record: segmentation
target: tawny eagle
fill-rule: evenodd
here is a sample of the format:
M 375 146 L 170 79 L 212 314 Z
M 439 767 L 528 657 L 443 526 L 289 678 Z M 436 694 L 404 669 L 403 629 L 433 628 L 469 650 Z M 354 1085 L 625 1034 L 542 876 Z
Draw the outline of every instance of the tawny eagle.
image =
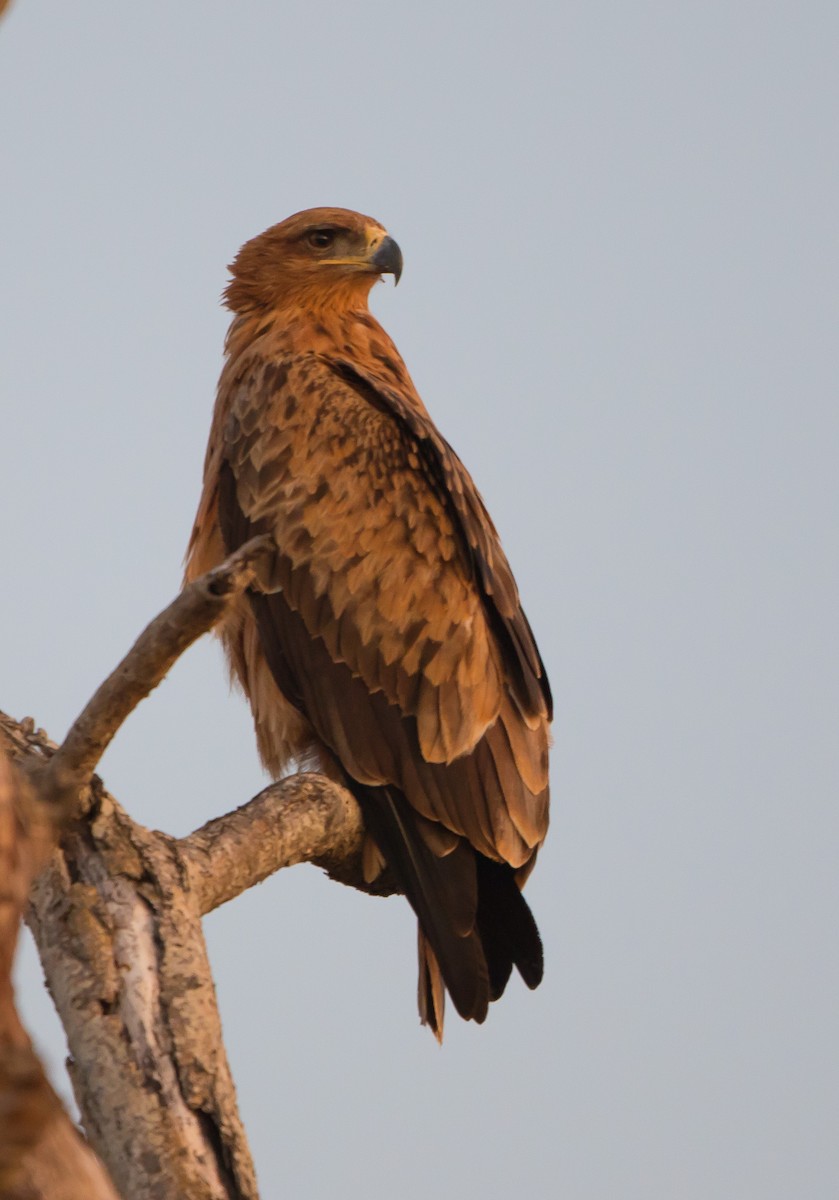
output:
M 421 1017 L 441 1038 L 445 989 L 461 1016 L 483 1022 L 490 1001 L 501 996 L 514 965 L 530 988 L 542 980 L 543 954 L 537 927 L 521 892 L 548 824 L 548 756 L 551 698 L 547 677 L 499 538 L 469 473 L 436 429 L 395 346 L 368 309 L 369 289 L 384 273 L 400 278 L 403 257 L 396 243 L 377 221 L 345 209 L 323 208 L 298 213 L 245 244 L 232 265 L 225 301 L 233 313 L 206 457 L 203 490 L 187 557 L 187 579 L 202 574 L 256 533 L 269 534 L 277 548 L 258 585 L 237 605 L 220 631 L 232 671 L 251 703 L 261 759 L 276 777 L 295 767 L 319 770 L 344 783 L 359 800 L 367 831 L 365 870 L 369 880 L 386 867 L 411 904 L 419 922 L 419 1004 Z

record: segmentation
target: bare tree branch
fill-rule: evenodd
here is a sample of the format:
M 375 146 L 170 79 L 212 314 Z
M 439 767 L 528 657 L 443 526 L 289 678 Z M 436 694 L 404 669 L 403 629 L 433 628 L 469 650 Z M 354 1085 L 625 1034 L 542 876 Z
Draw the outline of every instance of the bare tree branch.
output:
M 161 681 L 183 652 L 221 618 L 232 599 L 253 581 L 255 565 L 272 543 L 264 536 L 250 540 L 220 566 L 188 585 L 164 611 L 157 616 L 143 632 L 123 660 L 99 688 L 71 728 L 61 746 L 51 758 L 39 783 L 39 791 L 43 797 L 74 812 L 79 804 L 80 794 L 87 785 L 103 753 L 128 715 Z
M 201 914 L 206 914 L 282 868 L 306 861 L 336 868 L 358 858 L 362 850 L 363 828 L 359 806 L 349 792 L 324 776 L 302 773 L 270 786 L 247 804 L 224 816 L 211 821 L 179 842 L 179 850 L 188 867 L 191 887 Z

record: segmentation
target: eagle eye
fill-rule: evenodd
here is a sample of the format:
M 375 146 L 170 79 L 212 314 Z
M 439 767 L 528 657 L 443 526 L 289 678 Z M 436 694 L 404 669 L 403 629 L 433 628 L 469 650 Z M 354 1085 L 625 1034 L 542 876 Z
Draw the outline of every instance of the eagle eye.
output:
M 330 229 L 323 228 L 313 230 L 307 234 L 307 240 L 312 247 L 318 249 L 327 249 L 334 243 L 335 237 L 335 232 Z

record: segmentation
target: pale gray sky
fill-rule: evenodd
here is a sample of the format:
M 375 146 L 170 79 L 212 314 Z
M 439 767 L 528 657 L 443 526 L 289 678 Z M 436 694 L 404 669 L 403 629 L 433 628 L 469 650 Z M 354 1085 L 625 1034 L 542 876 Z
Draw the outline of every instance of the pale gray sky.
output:
M 569 1200 L 832 1200 L 839 1192 L 839 964 L 837 960 L 837 460 L 839 10 L 834 3 L 796 2 L 354 3 L 16 1 L 0 28 L 1 294 L 3 555 L 8 583 L 0 595 L 0 708 L 35 718 L 57 738 L 147 620 L 175 593 L 194 509 L 226 321 L 217 301 L 240 243 L 295 210 L 319 203 L 357 208 L 383 221 L 405 251 L 403 283 L 373 297 L 437 422 L 471 469 L 502 532 L 557 695 L 553 828 L 528 892 L 546 941 L 546 983 L 533 995 L 514 982 L 483 1028 L 450 1019 L 442 1052 L 416 1019 L 414 922 L 406 903 L 354 895 L 306 867 L 283 873 L 206 921 L 228 1046 L 265 1196 L 381 1198 L 560 1196 Z M 209 640 L 192 650 L 122 732 L 102 765 L 105 781 L 137 819 L 178 834 L 246 800 L 263 785 L 244 701 L 228 695 L 220 652 Z M 31 1029 L 58 1074 L 63 1050 L 30 953 L 19 978 Z

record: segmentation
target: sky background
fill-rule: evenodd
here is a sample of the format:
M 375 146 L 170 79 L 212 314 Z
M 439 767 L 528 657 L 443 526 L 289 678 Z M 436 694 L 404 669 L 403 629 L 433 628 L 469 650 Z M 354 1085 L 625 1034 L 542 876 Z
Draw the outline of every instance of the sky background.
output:
M 516 980 L 481 1028 L 450 1015 L 442 1051 L 416 1018 L 414 922 L 406 902 L 356 895 L 306 866 L 283 872 L 205 921 L 228 1048 L 264 1196 L 383 1198 L 555 1196 L 570 1200 L 833 1200 L 839 1193 L 838 577 L 837 532 L 839 261 L 839 9 L 834 2 L 518 3 L 107 2 L 16 0 L 0 28 L 0 377 L 3 588 L 0 592 L 0 707 L 61 737 L 91 692 L 180 585 L 227 321 L 218 299 L 240 243 L 296 210 L 319 204 L 353 207 L 382 220 L 405 252 L 403 283 L 376 289 L 372 306 L 396 341 L 435 420 L 470 468 L 499 527 L 552 679 L 556 702 L 553 827 L 527 892 L 546 944 L 546 982 L 532 995 Z M 244 700 L 229 694 L 220 649 L 208 638 L 191 650 L 122 730 L 101 767 L 106 784 L 138 821 L 179 835 L 245 801 L 264 785 Z M 57 1079 L 65 1052 L 30 948 L 19 967 L 20 1006 Z

